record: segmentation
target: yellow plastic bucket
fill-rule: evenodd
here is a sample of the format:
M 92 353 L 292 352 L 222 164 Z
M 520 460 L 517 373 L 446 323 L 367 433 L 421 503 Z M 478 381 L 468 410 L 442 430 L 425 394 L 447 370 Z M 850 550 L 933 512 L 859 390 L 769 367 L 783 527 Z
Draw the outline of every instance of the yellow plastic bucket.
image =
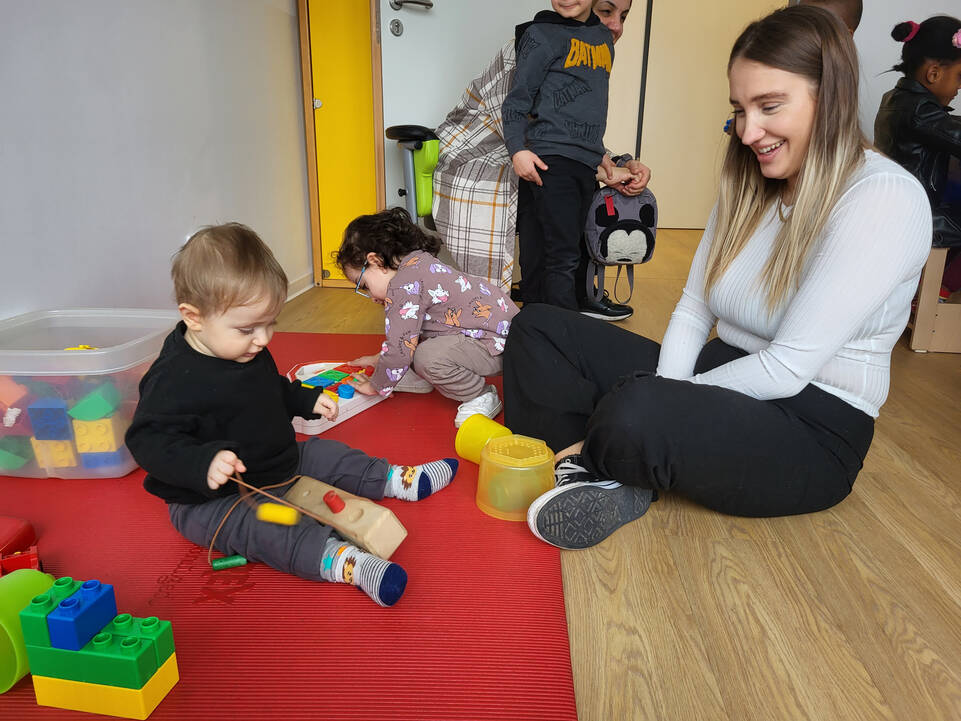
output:
M 554 487 L 553 464 L 553 453 L 544 441 L 520 435 L 494 437 L 482 448 L 476 502 L 479 509 L 489 515 L 503 520 L 524 521 L 530 504 L 534 499 Z

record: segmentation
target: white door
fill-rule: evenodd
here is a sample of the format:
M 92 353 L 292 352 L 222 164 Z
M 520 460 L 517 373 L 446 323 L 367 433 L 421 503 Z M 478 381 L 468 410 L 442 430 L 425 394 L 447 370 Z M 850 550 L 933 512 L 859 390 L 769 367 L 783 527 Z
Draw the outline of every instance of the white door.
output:
M 382 66 L 384 127 L 407 124 L 436 128 L 459 100 L 468 83 L 482 72 L 505 42 L 512 39 L 516 25 L 531 20 L 538 11 L 551 8 L 544 0 L 393 0 L 398 9 L 391 8 L 391 0 L 379 0 L 379 22 Z M 386 199 L 387 206 L 404 205 L 397 191 L 403 187 L 402 153 L 394 141 L 386 141 L 384 148 Z

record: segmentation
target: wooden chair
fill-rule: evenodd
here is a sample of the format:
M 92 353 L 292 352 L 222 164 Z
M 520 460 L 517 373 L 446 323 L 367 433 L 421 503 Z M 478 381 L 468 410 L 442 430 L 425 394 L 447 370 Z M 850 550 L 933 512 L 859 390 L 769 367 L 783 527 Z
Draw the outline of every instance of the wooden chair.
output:
M 911 349 L 917 352 L 946 352 L 961 353 L 961 304 L 949 303 L 939 303 L 939 294 L 948 248 L 933 247 L 921 276 L 917 306 L 914 316 L 910 344 Z

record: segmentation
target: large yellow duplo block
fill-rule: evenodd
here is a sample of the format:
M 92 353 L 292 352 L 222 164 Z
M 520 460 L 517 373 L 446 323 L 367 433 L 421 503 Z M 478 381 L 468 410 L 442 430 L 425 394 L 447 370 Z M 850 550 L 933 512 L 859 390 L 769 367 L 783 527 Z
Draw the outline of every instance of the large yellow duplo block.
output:
M 116 451 L 120 446 L 117 429 L 110 418 L 105 418 L 94 421 L 72 420 L 77 450 L 81 453 L 103 453 Z
M 140 690 L 33 675 L 33 682 L 37 704 L 98 714 L 143 720 L 149 716 L 160 702 L 179 680 L 179 673 L 174 652 Z
M 31 442 L 38 465 L 45 468 L 53 468 L 74 467 L 78 465 L 72 441 L 66 440 L 39 440 L 31 438 Z

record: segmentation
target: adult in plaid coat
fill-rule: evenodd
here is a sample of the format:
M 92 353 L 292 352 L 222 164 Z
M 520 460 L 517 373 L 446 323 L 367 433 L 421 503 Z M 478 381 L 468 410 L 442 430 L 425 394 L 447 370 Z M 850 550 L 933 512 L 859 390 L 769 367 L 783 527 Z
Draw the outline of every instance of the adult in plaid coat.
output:
M 468 86 L 459 103 L 436 131 L 440 144 L 439 160 L 434 173 L 433 219 L 456 263 L 463 271 L 482 278 L 506 290 L 510 286 L 513 268 L 517 205 L 517 181 L 503 137 L 501 106 L 510 88 L 515 62 L 514 40 L 510 39 L 499 51 L 485 71 Z M 637 160 L 627 159 L 620 162 L 624 170 L 611 178 L 598 167 L 599 179 L 630 195 L 637 195 L 646 187 L 651 171 Z M 592 10 L 611 31 L 616 43 L 623 31 L 623 25 L 631 6 L 631 0 L 596 0 Z

